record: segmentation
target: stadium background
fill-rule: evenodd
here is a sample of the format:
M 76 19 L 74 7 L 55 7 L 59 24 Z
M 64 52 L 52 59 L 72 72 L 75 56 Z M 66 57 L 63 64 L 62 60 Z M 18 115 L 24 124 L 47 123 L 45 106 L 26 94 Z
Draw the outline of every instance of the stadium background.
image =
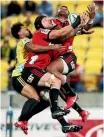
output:
M 88 122 L 84 123 L 84 129 L 80 133 L 76 134 L 72 134 L 66 135 L 62 133 L 57 121 L 51 119 L 50 113 L 48 109 L 36 116 L 34 116 L 32 122 L 30 119 L 30 127 L 29 136 L 34 137 L 32 136 L 41 137 L 66 137 L 64 136 L 73 137 L 102 137 L 104 132 L 104 127 L 100 126 L 97 128 L 95 128 L 96 132 L 87 134 L 87 132 L 93 128 L 98 126 L 98 125 L 102 124 L 102 120 L 103 112 L 102 114 L 103 104 L 103 18 L 103 6 L 102 1 L 95 1 L 97 10 L 96 17 L 93 28 L 92 28 L 95 32 L 91 35 L 87 35 L 79 36 L 75 37 L 73 45 L 74 49 L 78 59 L 77 64 L 78 62 L 78 68 L 71 76 L 67 77 L 76 92 L 78 92 L 80 98 L 79 103 L 83 108 L 89 110 L 91 113 L 91 115 Z M 71 1 L 52 1 L 48 0 L 47 7 L 44 9 L 41 4 L 43 2 L 38 0 L 28 1 L 18 0 L 16 1 L 6 0 L 1 0 L 1 39 L 0 43 L 1 53 L 1 57 L 0 61 L 1 67 L 1 112 L 2 119 L 0 121 L 1 137 L 5 137 L 6 131 L 5 133 L 6 125 L 6 113 L 9 107 L 10 91 L 13 91 L 12 93 L 15 93 L 12 88 L 11 83 L 11 73 L 13 68 L 15 64 L 15 54 L 16 40 L 11 36 L 10 29 L 11 25 L 19 21 L 23 23 L 33 32 L 35 31 L 33 23 L 36 17 L 41 13 L 46 14 L 51 17 L 54 17 L 57 9 L 61 5 L 68 6 L 70 12 L 83 13 L 83 11 L 87 10 L 87 6 L 93 2 L 92 0 L 88 1 L 79 1 L 75 0 Z M 21 108 L 23 104 L 26 99 L 17 94 L 15 94 L 13 98 L 13 121 L 15 121 L 20 113 Z M 83 124 L 80 120 L 81 119 L 76 112 L 72 110 L 70 115 L 65 118 L 70 119 L 75 123 L 79 123 Z M 22 132 L 18 130 L 13 127 L 13 137 L 24 136 Z M 60 99 L 59 101 L 61 106 L 65 103 Z M 14 5 L 10 6 L 12 1 Z M 17 5 L 17 8 L 13 7 Z M 74 86 L 77 85 L 77 87 Z

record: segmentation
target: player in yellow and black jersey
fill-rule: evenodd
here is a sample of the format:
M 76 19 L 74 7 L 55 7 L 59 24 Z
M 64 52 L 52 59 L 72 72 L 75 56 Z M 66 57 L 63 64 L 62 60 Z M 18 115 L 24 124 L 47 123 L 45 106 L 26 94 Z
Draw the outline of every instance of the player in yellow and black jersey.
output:
M 15 90 L 20 93 L 27 98 L 30 98 L 30 94 L 33 95 L 31 96 L 37 100 L 39 100 L 39 97 L 37 93 L 33 87 L 29 85 L 22 79 L 21 74 L 23 70 L 24 66 L 24 65 L 26 62 L 28 54 L 28 50 L 27 52 L 25 48 L 24 48 L 26 43 L 30 42 L 30 38 L 32 38 L 32 34 L 31 33 L 23 24 L 20 23 L 14 24 L 11 29 L 11 32 L 13 36 L 17 39 L 19 39 L 18 44 L 17 42 L 16 53 L 16 66 L 12 73 L 12 83 Z

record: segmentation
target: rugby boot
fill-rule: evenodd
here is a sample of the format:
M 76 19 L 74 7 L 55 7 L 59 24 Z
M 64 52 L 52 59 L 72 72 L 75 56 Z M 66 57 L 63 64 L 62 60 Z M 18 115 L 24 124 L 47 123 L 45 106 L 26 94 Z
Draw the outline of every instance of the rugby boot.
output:
M 84 126 L 74 124 L 70 123 L 72 124 L 68 124 L 64 126 L 62 126 L 62 131 L 63 133 L 74 132 L 79 132 L 83 127 Z
M 90 114 L 88 111 L 84 110 L 83 109 L 80 113 L 80 115 L 82 119 L 83 122 L 86 122 Z
M 22 129 L 25 134 L 28 134 L 28 122 L 26 121 L 19 121 L 14 123 L 15 127 L 20 128 Z
M 58 107 L 57 110 L 53 111 L 52 113 L 52 117 L 53 119 L 57 119 L 57 118 L 65 115 L 69 113 L 71 111 L 69 110 L 62 110 L 62 109 Z

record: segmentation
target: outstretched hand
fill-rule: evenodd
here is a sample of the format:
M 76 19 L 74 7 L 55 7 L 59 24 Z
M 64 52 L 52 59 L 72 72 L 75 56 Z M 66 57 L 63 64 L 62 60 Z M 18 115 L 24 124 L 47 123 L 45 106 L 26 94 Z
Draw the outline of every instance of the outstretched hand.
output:
M 95 3 L 90 4 L 92 5 L 87 6 L 88 10 L 86 10 L 86 12 L 88 15 L 90 19 L 94 19 L 96 11 L 96 8 Z

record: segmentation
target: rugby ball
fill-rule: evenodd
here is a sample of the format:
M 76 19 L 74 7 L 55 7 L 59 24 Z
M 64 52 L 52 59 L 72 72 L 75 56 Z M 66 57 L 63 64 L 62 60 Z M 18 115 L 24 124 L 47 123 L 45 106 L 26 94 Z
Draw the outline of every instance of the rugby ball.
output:
M 78 15 L 79 14 L 74 13 L 70 13 L 68 16 L 69 23 L 72 24 L 75 22 Z

